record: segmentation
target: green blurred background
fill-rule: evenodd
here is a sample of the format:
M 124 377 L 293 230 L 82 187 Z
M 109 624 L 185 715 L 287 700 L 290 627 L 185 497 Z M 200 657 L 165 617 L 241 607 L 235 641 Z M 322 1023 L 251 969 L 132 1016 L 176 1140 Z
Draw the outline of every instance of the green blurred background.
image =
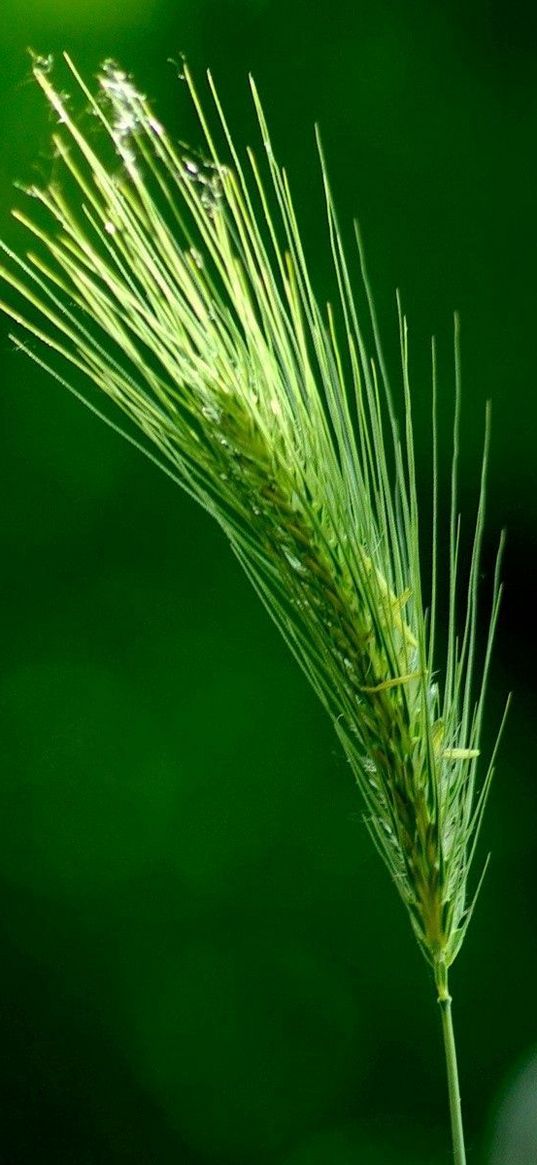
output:
M 214 526 L 177 489 L 13 350 L 2 324 L 2 481 L 1 876 L 2 1163 L 206 1165 L 440 1165 L 450 1160 L 442 1054 L 433 988 L 398 900 L 362 826 L 360 801 L 327 721 Z M 484 582 L 486 593 L 499 528 L 507 525 L 506 592 L 490 701 L 489 740 L 508 688 L 516 692 L 482 838 L 493 859 L 465 948 L 453 976 L 470 1163 L 493 1160 L 496 1116 L 510 1082 L 537 1049 L 535 698 L 537 107 L 537 18 L 534 7 L 501 0 L 313 3 L 309 0 L 84 0 L 3 0 L 0 51 L 0 230 L 5 239 L 19 239 L 9 215 L 15 178 L 28 182 L 48 175 L 50 121 L 28 73 L 27 45 L 45 54 L 68 48 L 81 68 L 93 75 L 103 57 L 114 56 L 132 72 L 178 137 L 200 140 L 171 58 L 186 54 L 194 71 L 212 67 L 239 143 L 256 138 L 246 79 L 251 69 L 261 90 L 279 156 L 290 172 L 320 298 L 330 293 L 330 268 L 312 126 L 320 121 L 342 223 L 359 214 L 390 364 L 397 372 L 396 286 L 401 288 L 410 323 L 420 471 L 426 496 L 429 458 L 429 335 L 439 336 L 443 427 L 449 426 L 453 308 L 462 316 L 464 387 L 462 490 L 467 509 L 475 493 L 485 400 L 493 399 L 493 447 Z M 501 1150 L 514 1165 L 537 1160 L 528 1146 Z

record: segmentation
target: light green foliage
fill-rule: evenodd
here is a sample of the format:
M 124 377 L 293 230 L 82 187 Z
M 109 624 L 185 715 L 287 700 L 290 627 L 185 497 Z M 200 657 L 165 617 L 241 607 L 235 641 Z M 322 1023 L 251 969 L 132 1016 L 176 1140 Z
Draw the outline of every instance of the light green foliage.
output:
M 218 148 L 187 70 L 184 77 L 203 129 L 206 159 L 174 144 L 128 76 L 110 61 L 103 67 L 95 97 L 68 60 L 69 69 L 103 133 L 85 136 L 66 98 L 52 85 L 48 63 L 36 60 L 33 72 L 61 126 L 54 136 L 55 177 L 48 189 L 30 189 L 50 220 L 15 212 L 37 246 L 23 259 L 5 248 L 4 278 L 19 295 L 1 306 L 19 324 L 15 342 L 64 383 L 90 381 L 88 404 L 97 411 L 93 388 L 107 395 L 135 426 L 126 433 L 213 515 L 331 717 L 364 797 L 367 825 L 405 903 L 419 944 L 434 967 L 441 994 L 448 969 L 460 947 L 469 918 L 467 880 L 493 766 L 475 786 L 484 693 L 500 593 L 496 571 L 490 627 L 480 679 L 474 684 L 479 556 L 483 524 L 487 436 L 463 627 L 457 630 L 459 532 L 456 494 L 459 394 L 457 373 L 449 561 L 449 623 L 445 669 L 435 678 L 437 545 L 435 364 L 432 368 L 434 513 L 432 537 L 432 596 L 423 600 L 406 323 L 400 316 L 405 421 L 399 436 L 358 239 L 376 352 L 370 360 L 359 320 L 322 155 L 321 165 L 339 304 L 322 308 L 312 290 L 286 175 L 276 164 L 259 99 L 252 83 L 264 150 L 262 167 L 250 151 L 242 163 L 235 149 L 210 76 L 212 115 L 223 145 Z M 41 343 L 37 350 L 21 340 L 21 328 Z

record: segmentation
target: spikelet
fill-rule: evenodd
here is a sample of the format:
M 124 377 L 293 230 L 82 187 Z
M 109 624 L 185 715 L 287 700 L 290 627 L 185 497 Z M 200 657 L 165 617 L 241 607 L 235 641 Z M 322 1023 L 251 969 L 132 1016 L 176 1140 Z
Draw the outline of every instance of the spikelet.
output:
M 409 912 L 414 932 L 442 990 L 470 919 L 467 880 L 492 771 L 492 761 L 477 790 L 476 777 L 484 694 L 501 591 L 496 570 L 489 632 L 480 682 L 474 685 L 479 554 L 483 527 L 488 426 L 465 617 L 457 633 L 458 522 L 456 493 L 459 393 L 457 380 L 449 559 L 449 626 L 442 696 L 435 674 L 437 504 L 434 498 L 432 589 L 427 617 L 422 592 L 406 323 L 400 314 L 405 420 L 401 438 L 395 420 L 364 268 L 376 353 L 370 361 L 359 322 L 322 154 L 321 167 L 339 302 L 336 310 L 320 308 L 312 289 L 286 175 L 276 164 L 257 91 L 251 83 L 264 149 L 264 178 L 252 152 L 240 163 L 210 76 L 211 101 L 224 145 L 218 151 L 188 70 L 183 74 L 203 130 L 205 158 L 173 143 L 128 75 L 110 61 L 103 66 L 95 97 L 66 57 L 70 71 L 103 133 L 95 150 L 51 80 L 49 62 L 34 60 L 34 75 L 57 117 L 55 183 L 27 192 L 44 207 L 50 225 L 19 210 L 14 215 L 33 236 L 35 248 L 23 260 L 4 246 L 3 278 L 18 295 L 2 306 L 17 324 L 16 343 L 78 396 L 83 378 L 91 385 L 87 402 L 97 412 L 95 388 L 128 417 L 126 434 L 214 516 L 332 719 L 364 798 L 366 823 Z M 28 347 L 23 331 L 40 344 Z M 436 393 L 433 359 L 433 415 Z

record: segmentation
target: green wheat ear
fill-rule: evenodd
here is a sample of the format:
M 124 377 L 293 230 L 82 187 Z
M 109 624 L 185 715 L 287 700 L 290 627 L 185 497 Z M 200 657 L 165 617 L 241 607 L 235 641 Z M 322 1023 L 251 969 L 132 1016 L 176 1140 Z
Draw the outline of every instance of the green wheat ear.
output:
M 331 717 L 364 798 L 367 826 L 404 902 L 421 949 L 434 970 L 446 1035 L 455 1160 L 465 1160 L 446 974 L 463 942 L 471 912 L 467 884 L 496 754 L 478 786 L 476 782 L 485 689 L 501 591 L 496 568 L 489 631 L 479 680 L 475 681 L 477 599 L 489 426 L 487 415 L 481 486 L 463 621 L 457 628 L 459 535 L 456 489 L 459 417 L 458 330 L 456 326 L 456 386 L 449 555 L 447 656 L 439 685 L 434 672 L 437 613 L 436 381 L 434 344 L 432 366 L 433 462 L 432 592 L 425 605 L 422 589 L 406 321 L 400 312 L 404 422 L 400 437 L 391 400 L 358 236 L 358 248 L 375 344 L 374 360 L 366 351 L 321 149 L 320 154 L 332 254 L 339 295 L 337 308 L 320 306 L 312 289 L 286 174 L 277 166 L 255 84 L 251 86 L 265 153 L 261 169 L 250 151 L 241 163 L 209 74 L 211 100 L 223 146 L 218 150 L 187 68 L 183 74 L 203 129 L 206 160 L 173 143 L 130 78 L 111 61 L 103 65 L 95 97 L 66 56 L 67 64 L 103 133 L 98 154 L 50 79 L 49 61 L 34 60 L 34 75 L 61 124 L 53 139 L 57 173 L 63 168 L 65 195 L 57 178 L 48 188 L 27 191 L 47 210 L 50 226 L 15 211 L 37 247 L 22 258 L 3 246 L 7 261 L 0 274 L 28 307 L 2 304 L 4 310 L 50 353 L 51 365 L 16 334 L 15 342 L 65 385 L 65 365 L 78 382 L 80 372 L 126 414 L 142 436 L 128 435 L 217 519 L 246 572 Z

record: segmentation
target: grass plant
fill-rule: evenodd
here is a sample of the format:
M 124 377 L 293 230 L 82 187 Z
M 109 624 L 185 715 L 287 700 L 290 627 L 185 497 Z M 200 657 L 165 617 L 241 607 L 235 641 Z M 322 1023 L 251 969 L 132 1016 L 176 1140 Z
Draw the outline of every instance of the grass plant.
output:
M 472 554 L 461 611 L 457 477 L 460 410 L 459 339 L 455 328 L 455 406 L 447 580 L 447 652 L 439 672 L 436 655 L 439 567 L 436 356 L 432 348 L 432 521 L 429 595 L 424 596 L 406 320 L 400 308 L 401 410 L 392 401 L 358 232 L 357 266 L 370 313 L 364 329 L 341 239 L 320 141 L 319 152 L 338 302 L 321 305 L 313 291 L 286 172 L 277 165 L 255 84 L 251 86 L 262 139 L 262 159 L 237 152 L 210 74 L 208 102 L 202 102 L 187 68 L 183 75 L 203 131 L 203 156 L 173 142 L 129 76 L 111 61 L 104 63 L 94 93 L 66 57 L 72 83 L 102 133 L 84 134 L 79 116 L 52 81 L 49 61 L 34 59 L 34 76 L 56 116 L 54 181 L 27 191 L 37 213 L 13 212 L 32 239 L 26 255 L 3 247 L 2 277 L 11 290 L 3 309 L 17 325 L 13 340 L 23 350 L 143 450 L 214 517 L 331 718 L 363 797 L 365 823 L 407 910 L 413 931 L 433 974 L 442 1017 L 448 1077 L 454 1160 L 462 1165 L 465 1154 L 448 974 L 466 934 L 474 903 L 467 886 L 496 755 L 477 779 L 484 700 L 501 590 L 497 564 L 485 648 L 477 650 L 478 596 L 489 430 L 488 412 Z M 98 401 L 106 396 L 125 418 L 120 426 Z

